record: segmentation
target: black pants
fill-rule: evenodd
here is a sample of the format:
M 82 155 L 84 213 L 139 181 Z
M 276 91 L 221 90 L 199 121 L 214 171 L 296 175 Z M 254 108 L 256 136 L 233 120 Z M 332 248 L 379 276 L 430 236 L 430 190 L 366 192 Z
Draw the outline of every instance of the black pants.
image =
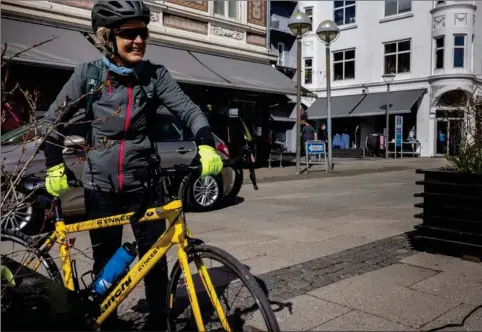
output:
M 85 190 L 85 205 L 87 213 L 91 219 L 103 217 L 135 211 L 140 203 L 141 197 L 141 193 L 127 194 L 129 193 L 119 194 Z M 164 312 L 166 301 L 168 275 L 167 262 L 165 257 L 155 265 L 144 278 L 146 299 L 150 315 L 149 319 L 156 319 L 161 323 L 165 319 Z M 93 249 L 94 266 L 93 269 L 96 275 L 106 264 L 116 251 L 122 244 L 122 226 L 94 230 L 90 231 L 90 236 Z M 131 224 L 132 229 L 139 249 L 139 257 L 142 257 L 151 247 L 159 237 L 166 230 L 166 223 L 164 219 L 159 221 L 137 223 Z

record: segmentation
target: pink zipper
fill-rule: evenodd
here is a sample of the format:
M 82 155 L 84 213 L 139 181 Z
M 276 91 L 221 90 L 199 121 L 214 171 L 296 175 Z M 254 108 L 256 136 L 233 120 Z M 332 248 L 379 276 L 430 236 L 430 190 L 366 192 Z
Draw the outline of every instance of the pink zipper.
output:
M 124 137 L 121 141 L 120 146 L 119 157 L 118 166 L 119 188 L 121 191 L 123 188 L 124 179 L 123 168 L 124 156 L 125 140 L 125 136 L 129 127 L 130 121 L 130 117 L 132 105 L 132 88 L 129 84 L 128 91 L 128 102 L 126 112 L 126 116 L 124 130 Z

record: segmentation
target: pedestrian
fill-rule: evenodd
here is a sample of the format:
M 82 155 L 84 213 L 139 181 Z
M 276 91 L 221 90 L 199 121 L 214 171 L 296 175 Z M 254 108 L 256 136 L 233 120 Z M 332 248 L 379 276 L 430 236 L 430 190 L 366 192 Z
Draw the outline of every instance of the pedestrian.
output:
M 202 176 L 219 174 L 222 169 L 222 161 L 214 148 L 214 140 L 206 116 L 181 89 L 164 66 L 143 61 L 149 34 L 150 10 L 142 1 L 102 0 L 96 2 L 92 9 L 92 27 L 102 46 L 104 55 L 101 59 L 93 62 L 102 72 L 102 82 L 107 82 L 107 86 L 96 97 L 86 112 L 86 119 L 92 121 L 89 144 L 95 148 L 89 150 L 86 156 L 83 179 L 85 190 L 85 208 L 91 219 L 134 211 L 140 205 L 142 185 L 134 176 L 137 171 L 146 168 L 153 148 L 149 138 L 150 130 L 161 130 L 163 124 L 150 122 L 150 117 L 161 104 L 185 123 L 194 134 L 202 167 Z M 168 277 L 167 262 L 163 258 L 144 278 L 146 297 L 149 313 L 145 330 L 166 330 L 165 304 Z M 53 132 L 46 141 L 45 152 L 47 171 L 46 186 L 49 193 L 56 197 L 68 189 L 67 179 L 73 177 L 62 159 L 62 135 Z M 90 237 L 93 248 L 94 273 L 98 274 L 122 243 L 122 226 L 115 228 L 107 228 L 90 231 Z M 67 98 L 72 101 L 80 98 L 83 86 L 87 64 L 81 64 L 76 69 L 47 112 L 46 119 L 52 124 L 59 115 L 58 110 Z M 165 221 L 131 224 L 138 246 L 140 256 L 144 255 L 165 230 Z M 75 112 L 71 110 L 85 108 L 85 97 L 82 102 L 75 104 L 63 113 L 60 119 L 65 123 Z M 115 320 L 106 321 L 103 329 Z
M 327 138 L 326 129 L 326 125 L 327 124 L 323 123 L 322 124 L 319 131 L 318 135 L 318 139 L 326 143 Z
M 306 120 L 305 123 L 305 124 L 301 132 L 302 138 L 302 142 L 303 146 L 302 147 L 302 152 L 303 150 L 306 155 L 306 151 L 304 151 L 306 146 L 306 142 L 309 140 L 316 140 L 317 138 L 317 134 L 315 128 L 311 125 L 310 121 Z

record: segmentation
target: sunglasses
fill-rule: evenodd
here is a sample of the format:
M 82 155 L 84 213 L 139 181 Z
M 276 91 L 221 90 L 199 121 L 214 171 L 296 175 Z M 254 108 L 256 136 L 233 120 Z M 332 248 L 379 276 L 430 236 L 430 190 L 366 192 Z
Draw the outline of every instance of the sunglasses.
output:
M 114 34 L 119 37 L 123 39 L 134 40 L 140 35 L 141 39 L 146 40 L 149 36 L 149 32 L 148 28 L 118 28 L 114 30 Z

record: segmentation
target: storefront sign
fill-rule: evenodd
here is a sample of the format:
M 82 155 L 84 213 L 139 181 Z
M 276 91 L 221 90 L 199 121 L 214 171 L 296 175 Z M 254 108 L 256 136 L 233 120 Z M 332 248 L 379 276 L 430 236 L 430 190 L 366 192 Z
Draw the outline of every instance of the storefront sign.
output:
M 403 116 L 395 116 L 395 143 L 396 147 L 400 147 L 402 146 L 403 136 Z
M 229 111 L 229 117 L 232 118 L 238 118 L 239 114 L 239 109 L 237 108 L 230 108 Z

